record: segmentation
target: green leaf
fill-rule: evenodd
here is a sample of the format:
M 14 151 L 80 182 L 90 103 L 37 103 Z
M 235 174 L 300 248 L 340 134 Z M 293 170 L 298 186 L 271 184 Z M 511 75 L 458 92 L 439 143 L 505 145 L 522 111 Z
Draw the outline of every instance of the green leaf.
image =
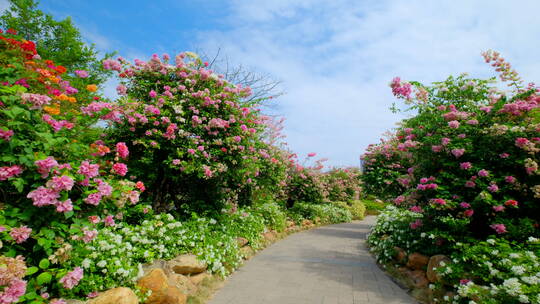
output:
M 42 259 L 39 263 L 39 268 L 43 269 L 47 269 L 50 265 L 50 261 L 47 259 Z
M 43 285 L 49 283 L 52 279 L 52 275 L 48 272 L 43 272 L 45 273 L 41 273 L 37 278 L 37 282 L 39 285 Z
M 26 273 L 26 275 L 31 275 L 35 273 L 39 270 L 37 267 L 33 266 L 34 267 L 27 268 Z

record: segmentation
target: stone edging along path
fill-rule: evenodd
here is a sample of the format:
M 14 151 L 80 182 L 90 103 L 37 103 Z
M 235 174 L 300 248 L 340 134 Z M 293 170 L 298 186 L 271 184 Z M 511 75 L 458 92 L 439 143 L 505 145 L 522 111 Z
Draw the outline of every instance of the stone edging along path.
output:
M 293 304 L 311 303 L 330 304 L 352 304 L 375 303 L 385 304 L 418 303 L 391 280 L 377 265 L 366 245 L 365 238 L 375 221 L 375 217 L 370 216 L 361 221 L 326 226 L 293 234 L 284 239 L 269 246 L 248 261 L 227 280 L 224 287 L 218 291 L 208 303 L 213 304 Z

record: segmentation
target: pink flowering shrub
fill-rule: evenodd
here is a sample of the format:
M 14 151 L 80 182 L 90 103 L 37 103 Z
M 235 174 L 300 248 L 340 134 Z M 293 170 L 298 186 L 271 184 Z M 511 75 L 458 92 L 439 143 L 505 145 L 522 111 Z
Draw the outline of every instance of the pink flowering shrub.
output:
M 374 194 L 383 194 L 397 206 L 387 210 L 384 219 L 397 228 L 390 232 L 381 221 L 370 238 L 370 243 L 380 260 L 389 261 L 394 253 L 394 246 L 401 247 L 410 253 L 416 251 L 427 255 L 444 254 L 453 257 L 452 267 L 444 274 L 448 279 L 436 284 L 436 288 L 453 286 L 457 294 L 454 303 L 468 303 L 473 300 L 479 303 L 531 303 L 538 300 L 539 281 L 527 279 L 524 272 L 539 273 L 537 258 L 540 253 L 537 240 L 540 236 L 540 173 L 538 166 L 540 147 L 540 88 L 532 84 L 524 85 L 516 72 L 497 53 L 486 52 L 483 57 L 499 71 L 501 80 L 509 83 L 510 91 L 502 91 L 494 80 L 470 79 L 463 75 L 427 86 L 412 81 L 413 91 L 408 98 L 392 87 L 396 97 L 405 99 L 415 113 L 413 117 L 403 121 L 394 136 L 379 145 L 371 146 L 363 157 L 365 189 Z M 504 244 L 504 251 L 490 249 L 496 244 Z M 488 259 L 485 252 L 497 257 Z M 395 214 L 408 214 L 402 218 Z M 502 262 L 493 267 L 497 260 Z M 496 270 L 506 268 L 506 272 Z
M 76 272 L 70 276 L 62 276 L 67 272 L 58 261 L 49 263 L 48 257 L 61 252 L 68 240 L 88 242 L 97 236 L 97 227 L 108 223 L 90 222 L 87 216 L 98 216 L 105 219 L 104 213 L 121 218 L 124 207 L 138 203 L 140 191 L 135 183 L 124 179 L 128 169 L 124 162 L 129 156 L 128 148 L 120 142 L 109 147 L 99 140 L 100 130 L 94 126 L 99 118 L 83 114 L 80 109 L 93 100 L 99 100 L 93 89 L 78 88 L 64 76 L 68 71 L 48 60 L 41 60 L 35 53 L 19 48 L 15 42 L 22 41 L 16 35 L 0 34 L 0 66 L 3 72 L 0 78 L 0 199 L 2 203 L 0 215 L 0 239 L 2 243 L 2 253 L 9 257 L 22 256 L 30 271 L 9 282 L 0 282 L 5 287 L 0 294 L 0 303 L 25 302 L 44 301 L 34 290 L 45 288 L 57 294 L 68 293 L 62 289 L 75 285 L 83 274 Z M 25 295 L 25 285 L 31 287 Z M 82 78 L 86 74 L 78 72 Z

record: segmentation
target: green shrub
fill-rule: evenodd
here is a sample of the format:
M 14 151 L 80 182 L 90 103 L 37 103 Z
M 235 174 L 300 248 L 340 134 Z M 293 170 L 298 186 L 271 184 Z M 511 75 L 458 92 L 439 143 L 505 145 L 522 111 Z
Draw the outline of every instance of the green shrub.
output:
M 289 209 L 289 213 L 291 214 L 291 218 L 298 222 L 298 219 L 308 219 L 314 221 L 319 219 L 321 223 L 326 224 L 348 222 L 352 220 L 352 216 L 350 212 L 347 207 L 338 206 L 330 204 L 315 204 L 300 202 L 295 203 L 293 207 Z
M 281 232 L 286 228 L 286 221 L 287 217 L 285 213 L 282 209 L 277 203 L 273 202 L 266 202 L 268 203 L 257 204 L 251 208 L 253 214 L 256 214 L 264 219 L 264 224 L 269 228 L 276 231 Z
M 355 200 L 348 203 L 348 208 L 352 215 L 352 218 L 357 220 L 361 220 L 365 218 L 366 212 L 366 207 L 364 203 L 359 200 Z
M 381 201 L 364 199 L 362 202 L 365 206 L 367 215 L 376 215 L 380 213 L 381 211 L 385 209 L 386 205 L 385 203 Z

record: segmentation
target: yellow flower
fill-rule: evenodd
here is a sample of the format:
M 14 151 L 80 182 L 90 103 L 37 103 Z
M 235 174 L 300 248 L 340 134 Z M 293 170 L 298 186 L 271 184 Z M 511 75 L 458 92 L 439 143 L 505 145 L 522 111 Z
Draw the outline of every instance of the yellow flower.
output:
M 87 85 L 86 89 L 91 92 L 93 92 L 97 91 L 97 86 L 94 84 L 89 84 L 91 85 Z

